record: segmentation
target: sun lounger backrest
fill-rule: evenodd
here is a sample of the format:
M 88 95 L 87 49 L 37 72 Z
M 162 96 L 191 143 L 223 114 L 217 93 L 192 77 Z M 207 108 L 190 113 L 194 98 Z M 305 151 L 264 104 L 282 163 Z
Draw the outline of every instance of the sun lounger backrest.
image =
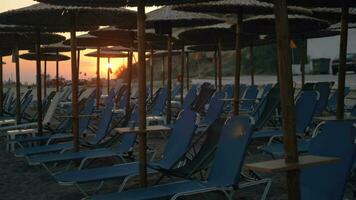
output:
M 341 158 L 340 160 L 331 164 L 324 164 L 317 166 L 303 169 L 300 174 L 300 180 L 301 200 L 311 200 L 315 199 L 332 200 L 342 200 L 346 185 L 346 184 L 350 177 L 352 168 L 356 153 L 356 130 L 352 121 L 327 121 L 321 131 L 311 142 L 309 149 L 309 153 L 312 155 Z
M 204 124 L 205 122 L 208 126 L 209 125 L 214 122 L 217 118 L 219 118 L 223 110 L 224 105 L 224 101 L 220 100 L 223 99 L 226 97 L 226 93 L 221 91 L 222 92 L 215 92 L 215 93 L 211 99 L 206 115 L 204 119 Z
M 168 93 L 167 88 L 161 88 L 154 101 L 153 104 L 151 111 L 151 115 L 157 116 L 162 114 L 164 110 L 164 106 L 165 108 Z
M 255 122 L 254 129 L 258 130 L 264 127 L 269 120 L 271 119 L 273 114 L 278 106 L 280 102 L 280 89 L 278 84 L 276 84 L 270 91 L 265 98 L 262 99 L 263 103 L 262 101 L 256 108 L 252 115 L 255 120 Z
M 258 87 L 256 86 L 249 86 L 246 91 L 242 99 L 246 99 L 248 101 L 242 101 L 240 104 L 240 108 L 243 110 L 250 110 L 254 104 L 254 101 L 250 101 L 256 99 L 258 94 Z
M 120 144 L 117 146 L 116 151 L 119 152 L 124 153 L 130 151 L 133 147 L 135 143 L 137 136 L 137 134 L 135 133 L 130 133 L 126 134 L 122 134 L 120 138 Z M 132 113 L 130 117 L 130 121 L 136 122 L 135 123 L 135 127 L 138 123 L 138 108 L 136 107 L 134 107 Z
M 223 90 L 226 94 L 226 98 L 232 98 L 234 94 L 234 87 L 230 84 L 226 84 L 228 85 L 225 85 Z
M 242 98 L 244 95 L 246 91 L 247 87 L 245 84 L 240 84 L 240 91 L 239 98 Z
M 264 84 L 262 95 L 261 93 L 261 98 L 265 97 L 269 92 L 272 88 L 273 86 L 273 84 L 266 84 L 265 86 Z
M 252 129 L 251 128 L 251 124 L 250 117 L 244 116 L 234 117 L 228 120 L 222 131 L 216 152 L 215 152 L 212 169 L 210 174 L 208 178 L 208 182 L 217 185 L 224 187 L 233 185 L 239 182 L 240 173 L 244 160 L 249 142 L 250 142 Z
M 79 133 L 82 134 L 84 133 L 84 130 L 86 130 L 88 126 L 90 121 L 90 117 L 87 117 L 87 116 L 92 114 L 94 109 L 94 98 L 90 98 L 86 100 L 84 107 L 80 114 L 81 115 L 85 116 L 84 117 L 80 117 L 79 120 Z
M 330 94 L 331 88 L 333 83 L 327 82 L 318 82 L 317 84 L 316 82 L 315 90 L 319 92 L 320 97 L 315 110 L 315 114 L 317 115 L 321 115 L 323 111 L 325 111 L 328 101 L 329 96 Z
M 296 129 L 297 133 L 305 133 L 305 132 L 310 124 L 314 116 L 315 110 L 318 100 L 319 97 L 318 92 L 314 91 L 302 91 L 299 97 L 296 102 L 295 106 L 296 112 Z
M 181 112 L 178 117 L 172 129 L 171 133 L 167 142 L 165 150 L 163 154 L 163 158 L 159 161 L 162 168 L 168 169 L 172 167 L 177 161 L 179 159 L 183 156 L 190 145 L 196 128 L 196 124 L 197 114 L 189 109 L 186 109 Z
M 33 95 L 30 95 L 26 97 L 27 98 L 23 100 L 25 101 L 21 104 L 21 108 L 20 111 L 22 116 L 30 104 L 33 98 Z
M 175 85 L 173 89 L 172 90 L 172 98 L 173 100 L 175 96 L 176 97 L 180 92 L 180 87 L 181 89 L 180 85 Z
M 337 99 L 338 94 L 338 90 L 336 90 L 331 96 L 328 101 L 328 105 L 327 107 L 330 112 L 334 112 L 336 111 Z M 345 97 L 350 93 L 350 89 L 349 87 L 345 87 L 344 92 L 344 97 Z
M 43 123 L 45 126 L 49 126 L 52 118 L 59 103 L 63 94 L 62 92 L 57 92 L 50 102 L 50 104 L 45 115 L 43 119 Z
M 104 139 L 109 129 L 112 118 L 113 101 L 111 101 L 107 103 L 100 116 L 100 118 L 98 126 L 95 133 L 95 139 L 90 141 L 91 144 L 97 144 L 103 139 Z
M 186 95 L 184 99 L 182 108 L 185 109 L 190 109 L 192 105 L 192 104 L 197 96 L 197 93 L 196 88 L 191 88 Z

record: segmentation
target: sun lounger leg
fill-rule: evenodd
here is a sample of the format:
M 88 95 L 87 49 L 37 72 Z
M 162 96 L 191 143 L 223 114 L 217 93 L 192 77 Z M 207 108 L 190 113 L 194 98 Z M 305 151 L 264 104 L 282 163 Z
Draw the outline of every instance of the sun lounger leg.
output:
M 123 181 L 119 188 L 118 192 L 122 192 L 124 189 L 128 181 L 134 177 L 138 176 L 136 175 L 129 175 L 131 176 L 126 176 Z
M 272 180 L 270 179 L 264 179 L 260 180 L 251 182 L 244 183 L 239 185 L 240 190 L 241 189 L 257 185 L 262 184 L 266 184 L 266 186 L 263 193 L 261 197 L 261 200 L 265 200 L 267 196 L 271 186 L 272 182 Z

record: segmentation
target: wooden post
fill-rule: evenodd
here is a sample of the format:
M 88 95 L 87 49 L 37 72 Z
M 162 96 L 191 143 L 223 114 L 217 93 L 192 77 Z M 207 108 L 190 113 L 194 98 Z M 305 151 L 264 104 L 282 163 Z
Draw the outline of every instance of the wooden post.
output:
M 218 87 L 219 91 L 222 91 L 222 56 L 221 52 L 222 48 L 221 46 L 221 42 L 219 40 L 218 45 L 218 50 L 217 55 L 218 59 L 217 57 L 218 63 L 218 67 L 217 71 L 218 75 Z
M 127 118 L 129 118 L 128 112 L 129 113 L 131 108 L 130 107 L 131 94 L 132 76 L 132 69 L 133 51 L 133 45 L 131 45 L 131 48 L 128 54 L 127 67 L 128 72 L 127 79 L 127 88 L 126 111 Z
M 342 10 L 341 23 L 340 44 L 339 63 L 338 84 L 337 105 L 336 114 L 336 118 L 340 120 L 344 118 L 344 98 L 345 78 L 346 58 L 347 53 L 348 33 L 348 23 L 349 7 L 343 5 Z
M 305 83 L 305 68 L 307 53 L 307 48 L 306 50 L 307 46 L 306 47 L 307 40 L 305 39 L 303 39 L 301 46 L 301 58 L 300 62 L 301 68 L 301 88 L 303 88 Z
M 110 73 L 111 69 L 110 64 L 110 58 L 108 58 L 108 62 L 107 77 L 107 92 L 108 96 L 110 92 Z
M 3 58 L 4 57 L 0 56 L 0 116 L 3 116 L 4 108 L 3 106 L 4 102 L 3 84 Z
M 217 50 L 215 50 L 214 53 L 214 81 L 215 87 L 217 90 L 218 86 L 218 67 L 217 54 Z
M 38 133 L 40 136 L 43 135 L 43 127 L 42 120 L 43 116 L 42 109 L 42 99 L 41 74 L 41 59 L 40 61 L 41 55 L 41 51 L 40 47 L 41 39 L 40 30 L 36 30 L 36 43 L 35 47 L 36 51 L 36 81 L 37 89 L 36 87 L 37 93 L 37 104 L 38 114 L 37 125 Z
M 21 108 L 21 95 L 20 91 L 21 87 L 20 78 L 20 69 L 19 56 L 18 49 L 16 49 L 15 61 L 16 65 L 16 123 L 19 124 L 21 123 L 21 112 L 20 114 Z
M 189 91 L 190 87 L 190 82 L 189 67 L 189 53 L 186 53 L 186 83 L 187 91 Z
M 184 46 L 183 44 L 181 51 L 181 74 L 180 78 L 181 76 L 180 85 L 181 83 L 180 88 L 180 99 L 181 105 L 183 105 L 184 97 L 184 75 L 185 71 L 184 73 L 185 67 L 185 51 Z
M 43 98 L 46 98 L 47 94 L 47 62 L 48 61 L 44 60 L 44 85 L 43 83 L 44 89 L 44 93 Z
M 254 55 L 253 52 L 253 45 L 251 44 L 249 48 L 249 54 L 250 58 L 249 58 L 251 73 L 251 84 L 252 86 L 255 85 L 254 77 L 255 73 L 255 69 L 253 55 Z
M 165 58 L 166 57 L 162 56 L 162 86 L 166 85 L 165 84 Z
M 146 74 L 146 70 L 145 51 L 146 53 L 145 44 L 145 0 L 138 0 L 137 17 L 137 26 L 138 33 L 137 31 L 138 37 L 137 35 L 138 43 L 138 79 L 139 97 L 138 101 L 139 113 L 139 163 L 140 187 L 147 187 L 147 159 L 146 155 L 147 145 L 147 141 L 145 129 L 146 129 Z
M 154 80 L 154 70 L 153 61 L 154 55 L 153 57 L 154 50 L 153 52 L 153 47 L 151 47 L 151 51 L 150 54 L 151 52 L 150 65 L 150 92 L 151 100 L 153 100 L 153 93 L 154 85 L 153 80 L 154 82 L 153 78 Z
M 79 116 L 78 99 L 78 74 L 79 68 L 76 62 L 77 62 L 76 57 L 77 56 L 76 51 L 77 47 L 76 36 L 76 16 L 74 12 L 72 15 L 72 30 L 70 31 L 71 59 L 71 69 L 72 75 L 71 73 L 72 83 L 72 124 L 73 144 L 74 150 L 75 152 L 79 151 L 79 121 L 78 114 Z
M 60 91 L 59 90 L 59 53 L 57 49 L 56 54 L 56 58 L 57 56 L 56 63 L 56 92 Z
M 167 64 L 167 74 L 168 72 L 167 81 L 168 79 L 167 94 L 166 111 L 166 118 L 167 124 L 170 124 L 171 122 L 171 108 L 172 90 L 172 37 L 171 33 L 169 33 L 167 42 L 168 44 L 167 51 L 168 49 Z
M 78 72 L 80 72 L 80 51 L 78 48 L 77 53 L 77 62 Z
M 101 51 L 100 47 L 97 47 L 97 61 L 96 65 L 97 63 L 96 76 L 97 74 L 96 79 L 96 109 L 99 109 L 100 105 L 100 85 L 101 87 L 100 78 L 100 58 L 101 54 L 100 56 Z
M 236 40 L 236 50 L 235 48 L 236 54 L 236 65 L 235 69 L 234 90 L 234 94 L 233 113 L 234 115 L 238 115 L 239 113 L 239 100 L 240 86 L 240 82 L 241 62 L 241 43 L 242 23 L 242 17 L 243 19 L 242 12 L 242 11 L 241 8 L 239 14 L 237 14 L 236 29 L 236 37 L 235 42 Z
M 287 7 L 286 0 L 274 0 L 275 18 L 276 39 L 278 60 L 278 71 L 279 75 L 282 116 L 282 121 L 283 131 L 284 135 L 283 140 L 285 152 L 285 161 L 288 163 L 297 163 L 298 159 L 295 120 L 295 111 L 293 89 L 293 83 L 291 61 L 290 56 L 288 24 L 288 20 Z M 300 200 L 299 179 L 299 170 L 287 171 L 288 200 Z

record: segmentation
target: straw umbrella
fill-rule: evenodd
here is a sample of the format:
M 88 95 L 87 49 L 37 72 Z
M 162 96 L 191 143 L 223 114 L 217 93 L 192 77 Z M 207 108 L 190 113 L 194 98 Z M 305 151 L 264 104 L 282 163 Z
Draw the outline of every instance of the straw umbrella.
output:
M 164 35 L 167 35 L 168 41 L 167 39 L 168 61 L 168 84 L 167 107 L 166 111 L 167 123 L 170 124 L 171 122 L 171 106 L 172 74 L 172 58 L 171 54 L 172 50 L 172 31 L 173 27 L 189 27 L 201 25 L 208 25 L 220 23 L 223 21 L 213 16 L 208 15 L 177 11 L 172 10 L 171 7 L 166 6 L 159 9 L 153 11 L 147 14 L 147 21 L 151 27 L 155 28 L 157 33 Z M 183 90 L 184 85 L 182 80 L 181 85 L 181 90 Z
M 3 62 L 3 57 L 11 55 L 11 50 L 5 49 L 1 49 L 0 52 L 0 116 L 3 116 L 3 104 L 4 104 L 3 100 L 4 96 L 3 91 L 3 65 L 7 63 Z
M 118 51 L 108 50 L 109 49 L 103 50 L 101 48 L 100 52 L 96 51 L 85 54 L 85 56 L 92 57 L 97 57 L 98 53 L 100 56 L 100 58 L 107 58 L 108 60 L 108 65 L 107 82 L 108 80 L 107 92 L 109 95 L 110 87 L 110 59 L 113 58 L 126 58 L 128 57 L 128 53 L 126 53 Z
M 0 48 L 4 47 L 7 48 L 12 48 L 13 50 L 14 59 L 16 66 L 16 120 L 19 124 L 21 119 L 20 112 L 20 63 L 18 57 L 18 50 L 30 49 L 35 45 L 36 39 L 36 35 L 32 33 L 28 32 L 0 32 Z M 65 39 L 65 37 L 59 35 L 51 34 L 45 33 L 47 34 L 40 34 L 41 38 L 38 43 L 47 44 L 55 43 Z M 7 28 L 1 27 L 0 30 L 7 30 Z M 11 31 L 15 31 L 12 26 Z M 41 100 L 36 100 L 39 101 Z
M 222 88 L 222 72 L 221 49 L 222 44 L 235 43 L 235 33 L 229 24 L 219 24 L 210 26 L 200 27 L 189 29 L 180 33 L 179 33 L 178 37 L 183 40 L 188 41 L 194 42 L 200 44 L 215 44 L 217 47 L 217 58 L 218 56 L 217 68 L 219 80 L 217 81 L 219 82 L 218 87 L 221 92 Z M 250 41 L 258 40 L 258 35 L 251 34 L 249 35 L 242 35 L 243 38 L 240 40 L 245 42 Z
M 341 27 L 340 58 L 339 81 L 339 88 L 337 110 L 337 119 L 343 119 L 343 106 L 344 101 L 343 97 L 344 89 L 346 56 L 347 44 L 347 29 L 348 7 L 356 5 L 355 0 L 344 0 L 340 1 L 330 0 L 302 0 L 298 1 L 276 0 L 267 0 L 274 3 L 275 17 L 275 30 L 277 38 L 278 62 L 279 74 L 286 86 L 281 84 L 283 117 L 283 129 L 285 134 L 284 141 L 284 145 L 286 152 L 286 162 L 293 163 L 298 163 L 298 158 L 295 134 L 294 109 L 292 96 L 287 94 L 291 94 L 293 89 L 292 82 L 292 74 L 290 68 L 289 37 L 288 13 L 287 12 L 287 2 L 290 4 L 295 4 L 305 6 L 342 7 Z M 300 198 L 298 170 L 287 171 L 287 182 L 289 194 L 289 199 L 298 199 Z
M 145 79 L 145 51 L 146 53 L 145 44 L 145 6 L 154 5 L 158 6 L 161 5 L 169 5 L 186 3 L 205 2 L 211 0 L 109 0 L 105 1 L 99 0 L 82 0 L 78 1 L 60 0 L 36 0 L 39 1 L 58 4 L 76 5 L 95 6 L 108 6 L 112 7 L 119 6 L 137 6 L 138 13 L 137 18 L 137 23 L 138 53 L 138 58 L 139 72 L 138 70 L 139 78 L 139 114 L 139 132 L 140 137 L 139 141 L 140 167 L 139 166 L 140 174 L 140 186 L 146 186 L 147 182 L 146 166 L 146 136 L 145 132 L 146 126 L 145 97 L 146 92 Z
M 88 26 L 109 25 L 116 25 L 125 24 L 129 25 L 133 22 L 136 15 L 135 12 L 124 9 L 117 8 L 87 7 L 76 7 L 52 6 L 47 4 L 40 3 L 20 9 L 6 12 L 0 14 L 0 21 L 6 24 L 27 25 L 31 25 L 38 28 L 38 33 L 41 29 L 55 31 L 70 31 L 72 40 L 71 41 L 72 89 L 72 128 L 74 144 L 74 150 L 79 151 L 78 116 L 79 112 L 78 107 L 78 73 L 76 55 L 76 31 L 82 27 Z M 39 52 L 39 44 L 37 48 Z M 43 117 L 39 116 L 40 120 Z
M 200 12 L 209 13 L 219 13 L 226 14 L 228 13 L 236 15 L 236 30 L 235 34 L 236 40 L 235 44 L 236 46 L 236 64 L 234 86 L 235 84 L 234 97 L 234 101 L 233 114 L 238 116 L 239 110 L 239 102 L 238 102 L 240 86 L 241 57 L 241 37 L 243 33 L 242 26 L 243 15 L 253 15 L 271 13 L 273 12 L 273 5 L 255 0 L 222 0 L 220 1 L 216 1 L 204 3 L 183 5 L 175 7 L 174 9 L 188 11 Z M 291 8 L 290 11 L 293 12 L 309 12 L 305 10 L 297 8 Z
M 44 69 L 44 97 L 46 97 L 47 82 L 46 77 L 47 76 L 46 69 L 46 63 L 49 61 L 55 61 L 56 63 L 56 84 L 58 87 L 58 74 L 59 62 L 64 61 L 70 60 L 70 57 L 60 54 L 58 52 L 56 53 L 41 53 L 40 56 L 40 60 L 45 62 Z M 37 60 L 37 56 L 36 53 L 27 53 L 19 56 L 21 59 L 35 61 Z
M 63 44 L 63 42 L 59 42 L 61 43 L 57 43 L 48 45 L 42 45 L 40 48 L 41 53 L 54 53 L 59 56 L 59 53 L 64 52 L 70 52 L 71 50 L 72 49 L 68 46 Z M 60 60 L 56 61 L 56 92 L 60 91 L 59 90 L 59 61 Z M 78 50 L 83 50 L 86 48 L 83 48 L 77 47 Z M 37 51 L 33 50 L 30 50 L 30 52 L 34 53 Z

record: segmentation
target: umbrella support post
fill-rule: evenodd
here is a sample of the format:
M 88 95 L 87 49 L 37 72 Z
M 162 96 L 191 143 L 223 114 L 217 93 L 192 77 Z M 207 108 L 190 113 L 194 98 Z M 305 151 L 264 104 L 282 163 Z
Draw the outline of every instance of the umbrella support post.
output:
M 307 52 L 307 45 L 306 47 L 307 40 L 305 39 L 303 39 L 301 47 L 301 62 L 300 60 L 301 66 L 301 88 L 303 88 L 305 83 L 305 68 Z
M 282 123 L 284 135 L 283 139 L 284 147 L 286 154 L 285 158 L 285 162 L 290 163 L 298 163 L 297 143 L 295 121 L 295 109 L 293 96 L 293 82 L 291 65 L 290 58 L 289 36 L 288 27 L 288 20 L 287 7 L 286 0 L 274 0 L 275 24 L 276 34 L 276 38 L 278 61 L 278 69 L 280 85 L 281 104 L 282 114 Z M 299 177 L 299 170 L 292 170 L 287 172 L 288 199 L 293 200 L 300 200 Z
M 36 32 L 36 81 L 37 89 L 36 87 L 37 93 L 37 103 L 38 115 L 37 117 L 38 133 L 40 136 L 43 135 L 43 129 L 42 120 L 43 116 L 42 111 L 42 94 L 41 89 L 42 91 L 41 82 L 41 54 L 40 45 L 41 37 L 40 32 L 38 29 Z
M 150 91 L 151 101 L 153 101 L 153 90 L 154 86 L 153 84 L 154 72 L 153 59 L 154 55 L 153 57 L 154 52 L 152 47 L 151 50 L 150 54 L 151 52 L 150 64 Z
M 79 72 L 76 57 L 77 56 L 76 51 L 77 46 L 76 39 L 76 16 L 73 12 L 72 17 L 73 26 L 70 33 L 71 57 L 71 68 L 72 76 L 71 74 L 72 82 L 72 126 L 73 140 L 74 150 L 75 152 L 79 151 L 79 121 L 78 117 L 79 113 L 78 102 L 78 70 Z
M 167 71 L 168 75 L 167 80 L 168 80 L 167 95 L 167 103 L 166 116 L 167 124 L 170 124 L 171 122 L 171 108 L 172 90 L 172 37 L 171 33 L 168 34 L 167 47 L 168 54 L 167 59 Z
M 348 30 L 348 12 L 349 8 L 347 6 L 343 6 L 342 9 L 341 23 L 340 42 L 339 66 L 338 81 L 338 91 L 337 102 L 336 117 L 339 121 L 340 120 L 344 118 L 344 98 L 345 78 L 345 74 L 346 60 L 347 50 Z
M 44 60 L 44 84 L 43 82 L 44 89 L 44 93 L 43 98 L 46 98 L 47 94 L 47 62 L 48 61 Z
M 218 44 L 218 48 L 217 55 L 218 59 L 217 62 L 218 60 L 218 64 L 217 68 L 218 67 L 217 71 L 218 75 L 218 85 L 219 91 L 222 91 L 222 50 L 221 43 L 219 40 Z
M 146 152 L 147 148 L 147 139 L 145 130 L 146 128 L 146 102 L 145 104 L 146 98 L 146 70 L 145 68 L 146 60 L 145 51 L 146 53 L 145 44 L 145 5 L 144 0 L 139 0 L 137 8 L 137 30 L 138 37 L 137 35 L 138 45 L 138 84 L 139 96 L 138 100 L 139 116 L 139 125 L 138 123 L 139 129 L 139 173 L 140 177 L 139 181 L 141 187 L 147 187 L 147 156 Z
M 100 84 L 101 86 L 100 81 L 100 49 L 101 51 L 100 47 L 97 47 L 97 64 L 96 68 L 97 66 L 96 73 L 96 109 L 98 110 L 100 106 Z
M 188 92 L 190 88 L 190 82 L 189 67 L 189 53 L 185 53 L 187 54 L 186 57 L 186 86 Z
M 249 59 L 251 71 L 251 85 L 254 86 L 255 84 L 255 71 L 254 60 L 253 55 L 254 57 L 253 51 L 254 49 L 252 44 L 249 48 L 249 54 L 250 58 Z
M 59 58 L 59 53 L 57 50 L 56 55 L 57 58 L 56 63 L 56 92 L 60 91 L 59 90 L 59 60 L 58 56 Z
M 131 49 L 128 55 L 127 66 L 128 73 L 127 78 L 127 88 L 126 111 L 127 119 L 129 119 L 129 115 L 131 103 L 130 101 L 131 97 L 131 93 L 132 77 L 132 63 L 133 53 L 133 49 L 131 46 Z
M 240 86 L 240 82 L 241 62 L 241 39 L 242 25 L 242 21 L 243 15 L 242 17 L 242 12 L 239 12 L 239 14 L 237 14 L 236 29 L 236 50 L 235 48 L 236 54 L 236 59 L 235 57 L 236 65 L 235 69 L 234 88 L 234 95 L 233 114 L 235 115 L 239 115 L 239 100 Z
M 184 75 L 185 71 L 184 73 L 185 65 L 185 50 L 183 45 L 181 52 L 181 73 L 180 80 L 181 78 L 180 82 L 181 84 L 180 87 L 180 99 L 181 105 L 183 105 L 184 97 Z
M 218 66 L 217 55 L 217 51 L 214 51 L 214 82 L 215 88 L 218 88 Z
M 18 54 L 18 50 L 16 50 L 15 60 L 16 66 L 16 123 L 19 124 L 21 123 L 21 95 L 20 88 L 21 90 L 20 75 L 20 64 Z
M 108 62 L 107 77 L 107 95 L 109 95 L 110 91 L 110 73 L 111 69 L 110 62 L 110 58 L 108 58 Z

